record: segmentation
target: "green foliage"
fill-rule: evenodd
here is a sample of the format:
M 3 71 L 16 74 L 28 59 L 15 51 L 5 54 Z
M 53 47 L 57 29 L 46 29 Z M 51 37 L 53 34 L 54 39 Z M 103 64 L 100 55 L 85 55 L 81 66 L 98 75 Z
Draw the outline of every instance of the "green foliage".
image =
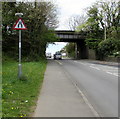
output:
M 118 27 L 113 26 L 110 28 L 109 28 L 108 32 L 109 38 L 110 38 L 118 40 L 120 39 L 120 28 L 118 23 Z
M 5 118 L 14 117 L 26 117 L 31 116 L 34 110 L 33 106 L 35 106 L 36 102 L 39 92 L 42 82 L 43 82 L 44 74 L 46 67 L 46 60 L 41 60 L 38 62 L 27 62 L 22 64 L 22 69 L 23 75 L 24 75 L 27 77 L 22 77 L 21 76 L 22 80 L 27 78 L 27 81 L 24 81 L 18 80 L 17 73 L 18 75 L 18 63 L 14 61 L 5 60 L 7 61 L 5 62 L 4 62 L 2 70 L 3 70 L 2 75 L 3 76 L 2 81 L 2 117 L 7 117 Z
M 89 47 L 89 48 L 94 49 L 99 56 L 101 55 L 102 59 L 105 55 L 106 56 L 110 55 L 115 52 L 119 52 L 120 50 L 120 39 L 120 25 L 119 21 L 120 17 L 120 1 L 110 0 L 112 1 L 99 1 L 96 3 L 95 3 L 87 10 L 88 18 L 87 22 L 80 26 L 78 26 L 78 30 L 86 31 L 87 32 L 87 36 L 86 43 Z M 106 33 L 107 38 L 107 40 L 104 40 L 104 38 Z M 106 28 L 106 32 L 105 31 Z
M 15 57 L 17 60 L 18 54 L 18 31 L 14 30 L 12 30 L 13 25 L 18 18 L 18 16 L 15 16 L 15 13 L 20 12 L 24 13 L 23 17 L 22 17 L 28 29 L 24 31 L 22 31 L 22 56 L 26 58 L 24 59 L 34 60 L 38 61 L 40 58 L 41 57 L 45 57 L 45 53 L 46 47 L 47 42 L 53 42 L 57 40 L 57 38 L 54 33 L 54 27 L 55 28 L 57 24 L 57 13 L 56 8 L 54 4 L 50 2 L 41 2 L 34 4 L 34 2 L 30 3 L 30 2 L 27 3 L 23 2 L 19 2 L 15 3 L 11 2 L 3 2 L 3 13 L 2 11 L 3 17 L 3 52 L 12 57 Z M 9 26 L 9 28 L 7 31 L 7 26 Z M 53 30 L 49 30 L 52 29 L 53 29 Z
M 98 49 L 98 45 L 101 41 L 101 39 L 98 39 L 90 38 L 85 40 L 86 44 L 87 45 L 88 45 L 90 49 L 98 50 L 96 49 Z
M 67 52 L 69 57 L 75 57 L 75 43 L 68 43 L 65 47 L 65 48 Z
M 100 54 L 105 57 L 109 55 L 111 55 L 116 52 L 119 51 L 120 51 L 120 39 L 105 39 L 107 40 L 102 40 L 104 41 L 100 42 L 99 47 L 98 49 L 99 53 Z

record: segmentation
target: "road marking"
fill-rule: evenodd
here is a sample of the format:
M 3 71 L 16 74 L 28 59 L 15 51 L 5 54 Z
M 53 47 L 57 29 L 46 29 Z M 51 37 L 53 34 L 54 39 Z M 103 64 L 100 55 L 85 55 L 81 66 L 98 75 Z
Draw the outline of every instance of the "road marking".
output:
M 84 65 L 88 65 L 85 63 L 81 63 L 80 61 L 80 64 Z
M 106 73 L 114 75 L 113 74 L 113 73 L 107 71 Z
M 75 63 L 79 63 L 83 65 L 88 65 L 86 63 L 78 62 L 79 61 L 74 61 Z
M 103 69 L 103 71 L 107 71 L 105 70 L 110 71 L 118 72 L 118 70 L 116 69 Z
M 55 61 L 61 65 L 62 65 L 62 63 L 56 60 Z
M 96 64 L 92 64 L 90 65 L 94 65 Z
M 86 64 L 86 63 L 82 63 L 82 62 L 74 61 L 75 63 L 78 63 L 83 65 L 89 65 L 89 67 L 93 68 L 93 69 L 96 69 L 96 70 L 101 70 L 107 73 L 118 77 L 120 77 L 117 73 L 114 72 L 118 71 L 118 68 L 115 67 L 113 68 L 113 67 L 109 67 L 109 66 L 100 66 L 95 64 Z M 95 66 L 98 66 L 98 67 L 95 67 Z M 114 73 L 112 73 L 112 70 Z M 98 67 L 99 67 L 99 68 Z
M 106 73 L 119 77 L 120 77 L 117 73 L 112 73 L 107 71 Z
M 97 67 L 90 66 L 90 67 L 95 69 L 99 70 L 101 70 Z
M 118 77 L 120 77 L 118 74 L 119 73 L 114 73 L 112 74 Z
M 100 116 L 90 103 L 86 97 L 82 92 L 77 85 L 77 84 L 74 83 L 75 86 L 78 91 L 83 98 L 85 102 L 89 107 L 95 116 L 96 117 L 100 117 Z
M 75 61 L 73 62 L 77 63 L 79 62 Z

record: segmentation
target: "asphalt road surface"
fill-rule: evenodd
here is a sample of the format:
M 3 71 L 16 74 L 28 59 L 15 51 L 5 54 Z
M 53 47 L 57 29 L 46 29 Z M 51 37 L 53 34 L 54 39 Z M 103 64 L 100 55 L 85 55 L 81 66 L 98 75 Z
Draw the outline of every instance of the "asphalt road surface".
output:
M 88 61 L 76 60 L 54 60 L 51 62 L 57 62 L 58 66 L 62 68 L 62 70 L 67 74 L 65 75 L 69 76 L 76 85 L 83 93 L 87 98 L 90 103 L 96 111 L 101 117 L 118 117 L 118 74 L 118 69 L 117 67 L 104 65 L 89 63 Z

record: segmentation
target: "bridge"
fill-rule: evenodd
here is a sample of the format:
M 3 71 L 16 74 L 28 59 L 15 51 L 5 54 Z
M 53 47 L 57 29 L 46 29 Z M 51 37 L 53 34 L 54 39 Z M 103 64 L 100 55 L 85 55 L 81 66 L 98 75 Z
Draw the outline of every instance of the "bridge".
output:
M 88 59 L 89 56 L 87 55 L 89 55 L 88 50 L 88 48 L 85 43 L 86 35 L 86 33 L 81 33 L 83 32 L 79 33 L 75 32 L 75 31 L 61 30 L 56 30 L 55 32 L 59 39 L 58 42 L 72 42 L 76 43 L 76 49 L 75 47 L 76 57 L 78 59 Z

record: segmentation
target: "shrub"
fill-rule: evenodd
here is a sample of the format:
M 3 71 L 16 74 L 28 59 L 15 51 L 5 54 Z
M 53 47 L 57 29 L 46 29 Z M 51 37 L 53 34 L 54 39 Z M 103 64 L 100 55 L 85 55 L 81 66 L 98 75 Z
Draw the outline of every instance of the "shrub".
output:
M 103 56 L 104 57 L 109 56 L 107 55 L 111 55 L 116 52 L 120 51 L 120 40 L 118 39 L 108 39 L 101 41 L 98 46 L 98 50 L 99 54 Z

